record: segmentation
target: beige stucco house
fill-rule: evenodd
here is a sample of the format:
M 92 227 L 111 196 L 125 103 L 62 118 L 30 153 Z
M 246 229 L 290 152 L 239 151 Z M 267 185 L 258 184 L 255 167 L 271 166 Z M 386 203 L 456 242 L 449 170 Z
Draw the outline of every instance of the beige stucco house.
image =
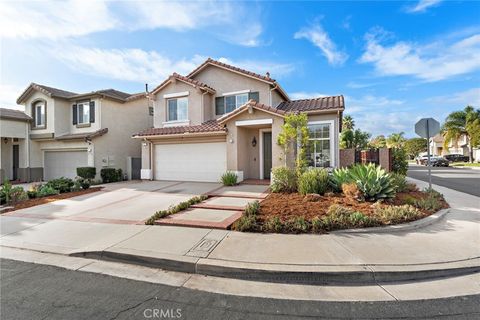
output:
M 17 130 L 15 134 L 3 130 L 8 122 L 13 124 L 13 120 L 2 119 L 2 139 L 9 142 L 2 144 L 2 170 L 9 179 L 28 181 L 48 180 L 64 176 L 72 178 L 76 176 L 76 167 L 93 166 L 97 168 L 97 179 L 102 168 L 109 167 L 119 168 L 131 178 L 132 172 L 132 161 L 140 160 L 141 152 L 139 143 L 131 139 L 132 134 L 152 124 L 153 120 L 149 108 L 149 102 L 145 94 L 130 94 L 111 89 L 80 94 L 33 83 L 18 97 L 17 103 L 25 107 L 24 120 L 16 120 Z M 17 176 L 13 175 L 12 165 L 8 159 L 13 159 L 9 151 L 3 152 L 4 146 L 14 152 L 16 144 L 19 149 L 19 168 Z M 17 123 L 22 123 L 22 131 Z
M 222 174 L 228 170 L 236 172 L 240 180 L 249 179 L 269 179 L 272 167 L 285 165 L 287 161 L 282 149 L 276 142 L 286 115 L 293 112 L 304 112 L 308 113 L 311 141 L 307 155 L 311 167 L 335 167 L 339 165 L 339 133 L 344 104 L 343 96 L 337 96 L 300 100 L 290 100 L 287 94 L 276 80 L 272 79 L 269 74 L 261 75 L 213 60 L 209 59 L 185 77 L 175 72 L 149 94 L 149 99 L 153 100 L 154 116 L 153 126 L 137 133 L 132 138 L 141 140 L 142 152 L 142 179 L 204 181 L 219 181 Z

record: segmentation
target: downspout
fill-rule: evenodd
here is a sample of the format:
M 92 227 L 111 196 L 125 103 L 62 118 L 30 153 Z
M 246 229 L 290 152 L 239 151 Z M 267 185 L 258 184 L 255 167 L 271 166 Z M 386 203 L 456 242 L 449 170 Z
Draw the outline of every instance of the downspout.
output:
M 28 173 L 27 179 L 28 181 L 26 182 L 30 182 L 31 178 L 30 158 L 30 142 L 29 131 L 30 123 L 26 122 L 26 131 L 25 144 L 26 144 L 25 148 L 26 156 L 25 154 L 26 165 L 27 175 Z
M 204 102 L 204 97 L 206 93 L 207 95 L 208 91 L 204 91 L 206 92 L 202 93 L 201 106 L 201 111 L 202 123 L 206 121 L 205 117 Z
M 278 88 L 278 84 L 276 82 L 274 87 L 270 89 L 269 94 L 269 101 L 270 99 L 269 104 L 270 106 L 274 107 L 272 103 L 273 103 L 272 95 L 272 91 L 277 89 Z
M 146 139 L 145 140 L 149 143 L 149 147 L 150 163 L 151 176 L 150 180 L 154 180 L 154 171 L 153 154 L 153 144 L 150 140 Z

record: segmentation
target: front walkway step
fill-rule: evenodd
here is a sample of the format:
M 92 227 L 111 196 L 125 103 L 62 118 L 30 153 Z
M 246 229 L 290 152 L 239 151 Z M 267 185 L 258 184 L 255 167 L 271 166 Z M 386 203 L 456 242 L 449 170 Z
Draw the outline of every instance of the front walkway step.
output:
M 242 211 L 248 203 L 259 200 L 255 198 L 249 198 L 227 197 L 229 196 L 221 197 L 215 196 L 208 199 L 198 204 L 192 206 L 192 208 L 199 208 L 210 209 L 225 210 Z
M 171 225 L 180 226 L 199 227 L 221 229 L 227 229 L 238 219 L 242 216 L 243 211 L 222 210 L 199 208 L 192 208 L 156 221 L 155 224 L 162 225 Z
M 230 187 L 226 186 L 221 187 L 215 190 L 210 191 L 208 195 L 214 197 L 226 197 L 243 198 L 260 199 L 264 199 L 268 194 L 268 186 L 262 185 L 244 185 L 243 184 L 239 185 Z

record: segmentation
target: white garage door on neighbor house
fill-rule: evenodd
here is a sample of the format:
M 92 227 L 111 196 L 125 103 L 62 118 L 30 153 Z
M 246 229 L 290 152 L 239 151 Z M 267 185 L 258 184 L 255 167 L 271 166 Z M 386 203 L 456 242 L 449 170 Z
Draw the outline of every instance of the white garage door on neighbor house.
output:
M 44 158 L 44 180 L 49 180 L 61 177 L 73 178 L 76 177 L 76 167 L 82 167 L 87 166 L 88 160 L 87 151 L 45 151 Z
M 226 142 L 216 142 L 214 143 L 174 144 L 169 144 L 155 145 L 154 160 L 155 158 L 154 179 L 159 180 L 190 181 L 201 181 L 218 182 L 221 176 L 226 170 Z

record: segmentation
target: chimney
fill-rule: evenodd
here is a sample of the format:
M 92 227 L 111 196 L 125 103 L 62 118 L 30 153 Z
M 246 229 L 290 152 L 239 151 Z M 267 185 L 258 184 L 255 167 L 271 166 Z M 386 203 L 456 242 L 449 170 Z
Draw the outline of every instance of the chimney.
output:
M 149 92 L 148 87 L 148 83 L 145 83 L 145 91 L 148 95 Z
M 270 78 L 270 72 L 267 71 L 266 73 L 266 77 L 269 78 Z

